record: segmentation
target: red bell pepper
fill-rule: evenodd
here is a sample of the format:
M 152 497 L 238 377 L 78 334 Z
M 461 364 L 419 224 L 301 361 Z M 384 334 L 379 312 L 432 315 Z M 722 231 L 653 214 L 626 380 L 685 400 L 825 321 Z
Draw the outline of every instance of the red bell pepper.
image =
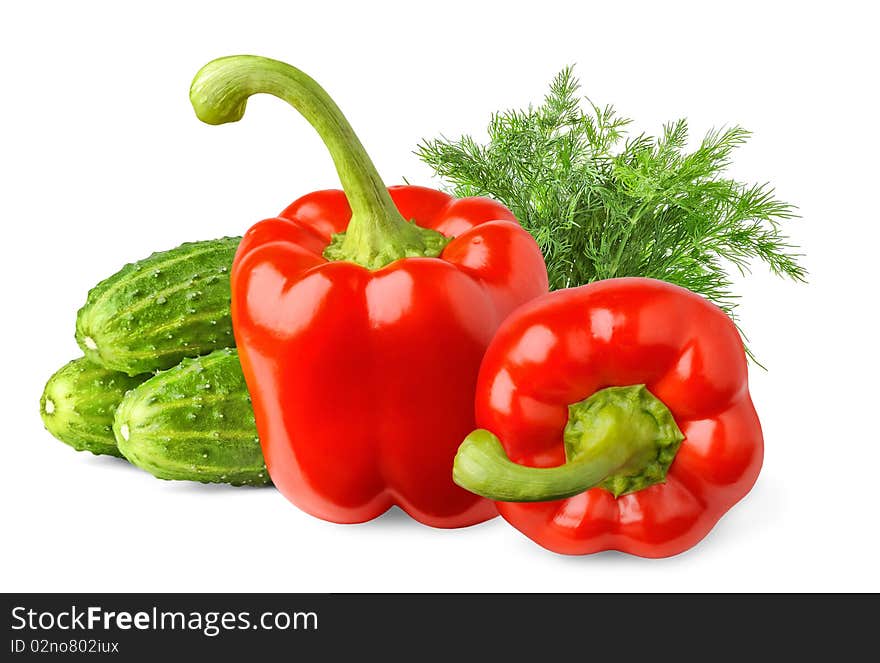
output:
M 612 548 L 644 557 L 663 557 L 680 553 L 700 541 L 727 510 L 750 491 L 763 461 L 763 436 L 747 387 L 747 364 L 741 339 L 733 323 L 719 308 L 688 290 L 653 279 L 621 278 L 550 293 L 518 308 L 501 326 L 482 362 L 476 393 L 477 430 L 467 437 L 455 458 L 454 480 L 475 493 L 498 500 L 499 513 L 511 524 L 545 548 L 564 554 L 585 554 Z
M 213 125 L 241 119 L 248 96 L 263 91 L 280 97 L 300 111 L 319 133 L 333 157 L 344 191 L 319 191 L 300 198 L 279 215 L 252 226 L 241 242 L 231 271 L 233 327 L 269 473 L 276 487 L 297 506 L 318 517 L 343 524 L 368 521 L 397 504 L 418 521 L 437 527 L 462 527 L 496 516 L 494 503 L 455 486 L 449 473 L 459 442 L 474 427 L 473 396 L 481 358 L 498 325 L 515 306 L 548 291 L 546 268 L 537 244 L 504 206 L 484 198 L 454 199 L 439 191 L 413 186 L 385 188 L 369 157 L 334 102 L 311 78 L 287 64 L 252 56 L 238 56 L 209 62 L 196 76 L 190 93 L 199 118 Z

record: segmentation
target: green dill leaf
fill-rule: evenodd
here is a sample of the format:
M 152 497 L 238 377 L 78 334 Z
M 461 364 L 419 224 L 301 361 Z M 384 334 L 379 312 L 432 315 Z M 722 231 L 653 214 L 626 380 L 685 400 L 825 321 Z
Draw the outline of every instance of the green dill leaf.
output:
M 602 279 L 626 276 L 646 276 L 671 282 L 703 295 L 734 317 L 737 299 L 728 270 L 747 273 L 753 261 L 762 260 L 774 274 L 804 282 L 807 273 L 798 262 L 799 254 L 781 229 L 781 222 L 797 216 L 795 207 L 778 199 L 769 184 L 744 184 L 723 176 L 736 149 L 747 141 L 750 132 L 738 126 L 709 131 L 696 149 L 687 153 L 688 125 L 684 118 L 665 124 L 659 136 L 627 134 L 632 120 L 619 116 L 613 106 L 600 106 L 582 97 L 572 67 L 565 67 L 553 80 L 540 106 L 492 113 L 488 128 L 488 142 L 481 144 L 469 135 L 453 140 L 443 137 L 421 142 L 415 153 L 436 172 L 450 192 L 458 196 L 489 196 L 506 205 L 538 242 L 546 260 L 551 289 L 576 286 Z

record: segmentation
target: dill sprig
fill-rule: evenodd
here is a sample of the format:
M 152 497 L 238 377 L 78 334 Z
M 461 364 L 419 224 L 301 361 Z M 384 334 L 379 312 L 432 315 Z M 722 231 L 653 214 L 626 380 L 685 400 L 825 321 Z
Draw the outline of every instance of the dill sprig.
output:
M 539 244 L 546 260 L 551 290 L 614 277 L 641 276 L 666 280 L 706 296 L 734 318 L 736 299 L 728 269 L 733 267 L 745 275 L 754 259 L 762 260 L 774 274 L 804 282 L 806 273 L 787 237 L 781 232 L 780 222 L 797 216 L 794 206 L 778 200 L 769 184 L 748 185 L 723 177 L 734 152 L 751 134 L 740 126 L 708 132 L 697 149 L 687 153 L 688 127 L 685 118 L 665 125 L 659 137 L 626 134 L 631 120 L 619 116 L 612 106 L 601 107 L 586 99 L 585 110 L 571 66 L 557 74 L 541 106 L 493 113 L 488 127 L 489 143 L 481 144 L 469 136 L 422 141 L 415 153 L 435 170 L 451 192 L 458 196 L 487 195 L 507 205 Z

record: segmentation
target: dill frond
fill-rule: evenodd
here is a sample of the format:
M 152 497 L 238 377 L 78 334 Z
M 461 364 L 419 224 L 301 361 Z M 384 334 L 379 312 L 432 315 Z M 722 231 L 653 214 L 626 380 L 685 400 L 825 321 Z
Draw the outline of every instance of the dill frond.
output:
M 436 172 L 455 196 L 486 195 L 507 205 L 537 241 L 545 257 L 552 290 L 614 277 L 645 276 L 672 282 L 705 296 L 735 318 L 737 299 L 728 270 L 746 273 L 754 260 L 763 261 L 774 274 L 804 282 L 807 273 L 798 263 L 799 254 L 781 230 L 781 222 L 797 216 L 795 207 L 777 199 L 769 184 L 748 185 L 723 177 L 735 150 L 748 140 L 750 133 L 739 126 L 708 132 L 696 149 L 687 153 L 688 127 L 685 118 L 666 124 L 659 136 L 627 135 L 631 120 L 618 115 L 612 105 L 603 107 L 579 96 L 579 83 L 568 66 L 555 77 L 541 105 L 493 113 L 488 126 L 488 142 L 482 145 L 469 135 L 453 141 L 444 137 L 421 142 L 415 153 Z

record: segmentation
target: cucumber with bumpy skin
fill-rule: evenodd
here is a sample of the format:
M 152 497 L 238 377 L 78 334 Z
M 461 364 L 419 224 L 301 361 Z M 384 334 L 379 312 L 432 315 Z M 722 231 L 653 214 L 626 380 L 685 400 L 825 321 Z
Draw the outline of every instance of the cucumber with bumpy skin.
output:
M 112 429 L 115 411 L 127 391 L 136 387 L 150 376 L 146 375 L 132 376 L 110 370 L 91 362 L 85 358 L 79 358 L 68 363 L 51 376 L 45 387 L 40 400 L 40 414 L 46 428 L 53 436 L 79 451 L 88 451 L 97 455 L 103 454 L 121 456 Z
M 231 323 L 229 271 L 240 237 L 228 237 L 214 240 L 186 243 L 167 251 L 155 253 L 143 260 L 129 264 L 97 285 L 89 292 L 86 303 L 78 312 L 76 324 L 76 340 L 87 358 L 105 367 L 132 375 L 170 368 L 186 357 L 204 355 L 216 349 L 235 346 Z
M 257 434 L 251 402 L 235 349 L 223 349 L 202 357 L 183 360 L 180 365 L 159 373 L 128 393 L 117 409 L 113 429 L 119 449 L 130 462 L 159 478 L 239 485 L 260 485 L 270 483 Z

